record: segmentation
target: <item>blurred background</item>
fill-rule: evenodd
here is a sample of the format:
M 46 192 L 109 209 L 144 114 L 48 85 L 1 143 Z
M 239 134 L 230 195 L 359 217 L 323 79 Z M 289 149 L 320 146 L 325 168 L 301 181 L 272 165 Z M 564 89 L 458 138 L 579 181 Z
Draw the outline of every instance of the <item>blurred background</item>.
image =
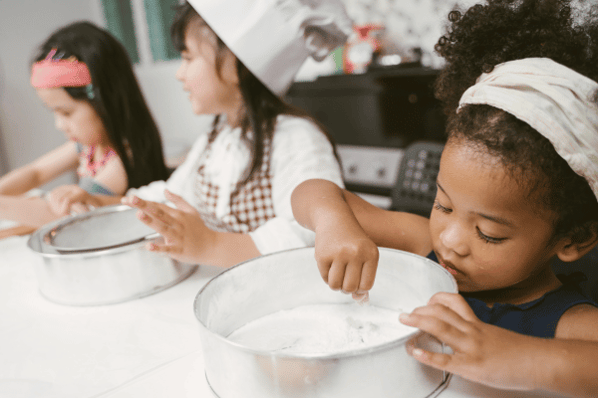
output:
M 52 113 L 44 107 L 29 84 L 30 61 L 36 47 L 56 28 L 77 20 L 89 20 L 109 29 L 126 47 L 134 63 L 137 76 L 162 133 L 168 160 L 175 163 L 210 121 L 208 117 L 199 117 L 192 114 L 189 102 L 179 83 L 174 77 L 180 58 L 170 42 L 169 27 L 173 15 L 172 8 L 179 0 L 0 0 L 0 175 L 29 162 L 65 141 L 63 134 L 55 129 Z M 373 25 L 377 41 L 382 47 L 379 55 L 394 55 L 384 59 L 388 63 L 398 63 L 397 55 L 410 62 L 416 60 L 426 67 L 439 68 L 442 62 L 434 55 L 433 46 L 443 31 L 447 14 L 457 3 L 464 8 L 476 2 L 472 0 L 451 1 L 447 0 L 344 0 L 349 14 L 358 26 Z M 313 80 L 322 75 L 343 73 L 343 49 L 339 49 L 322 64 L 307 62 L 299 73 L 298 81 Z M 56 180 L 52 185 L 66 182 L 75 176 Z

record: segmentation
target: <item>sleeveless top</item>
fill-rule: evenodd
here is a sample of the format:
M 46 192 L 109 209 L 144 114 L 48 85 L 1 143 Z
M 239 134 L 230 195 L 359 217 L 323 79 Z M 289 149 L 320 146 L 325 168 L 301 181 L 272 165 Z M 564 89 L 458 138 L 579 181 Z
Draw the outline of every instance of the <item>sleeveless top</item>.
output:
M 114 150 L 110 149 L 100 160 L 94 161 L 95 147 L 91 146 L 86 147 L 80 144 L 77 144 L 77 150 L 79 157 L 79 165 L 77 169 L 77 174 L 79 178 L 79 182 L 78 185 L 83 189 L 91 194 L 115 195 L 112 191 L 97 182 L 94 177 L 102 170 L 103 170 L 109 160 L 118 155 Z
M 554 338 L 557 324 L 564 313 L 573 306 L 581 304 L 588 304 L 598 307 L 598 305 L 582 294 L 575 277 L 571 276 L 558 275 L 559 280 L 564 284 L 537 299 L 523 304 L 516 305 L 507 303 L 494 303 L 493 307 L 488 307 L 486 303 L 476 298 L 468 297 L 466 293 L 461 293 L 476 315 L 481 321 L 526 335 L 545 338 Z M 427 257 L 433 261 L 438 262 L 435 252 L 431 252 Z
M 216 215 L 216 209 L 220 193 L 218 186 L 204 170 L 206 164 L 209 163 L 212 152 L 212 144 L 217 135 L 213 132 L 202 155 L 199 166 L 197 170 L 194 195 L 195 195 L 195 206 L 207 227 L 218 232 L 227 232 L 246 233 L 251 232 L 269 220 L 275 217 L 274 206 L 272 195 L 272 177 L 270 169 L 271 140 L 265 140 L 264 147 L 263 162 L 260 169 L 256 171 L 248 181 L 242 185 L 232 182 L 235 187 L 231 191 L 225 216 L 221 218 Z

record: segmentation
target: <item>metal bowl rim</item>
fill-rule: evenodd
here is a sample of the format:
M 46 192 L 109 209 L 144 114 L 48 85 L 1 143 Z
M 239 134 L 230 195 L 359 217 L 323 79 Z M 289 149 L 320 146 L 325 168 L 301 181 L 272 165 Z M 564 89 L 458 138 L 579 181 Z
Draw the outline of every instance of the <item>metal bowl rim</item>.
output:
M 254 349 L 229 340 L 225 337 L 209 329 L 197 316 L 197 307 L 200 300 L 200 296 L 209 285 L 220 276 L 232 271 L 238 267 L 262 257 L 271 256 L 283 253 L 298 251 L 313 250 L 313 247 L 302 247 L 275 252 L 241 262 L 227 269 L 210 280 L 202 287 L 196 295 L 193 304 L 194 315 L 201 328 L 226 344 L 255 355 L 283 358 L 308 360 L 317 359 L 333 360 L 343 358 L 360 356 L 380 351 L 388 351 L 388 349 L 404 345 L 405 341 L 422 332 L 418 329 L 398 339 L 377 345 L 354 350 L 330 354 L 295 354 L 273 353 L 269 351 Z M 458 287 L 455 278 L 443 267 L 437 263 L 425 257 L 405 251 L 396 249 L 382 247 L 378 247 L 379 251 L 399 252 L 420 259 L 425 259 L 424 263 L 431 265 L 440 270 L 452 280 L 453 290 L 451 293 L 458 293 Z
M 73 216 L 64 217 L 46 224 L 32 233 L 27 242 L 27 246 L 34 252 L 46 258 L 84 258 L 116 254 L 134 249 L 147 243 L 157 240 L 158 236 L 152 239 L 144 239 L 125 243 L 119 246 L 106 248 L 95 250 L 65 251 L 60 251 L 43 242 L 43 237 L 53 229 L 68 221 L 69 222 L 79 219 L 84 219 L 90 217 L 90 213 L 97 214 L 125 211 L 133 208 L 127 205 L 121 204 L 116 204 L 97 208 L 89 212 L 83 213 Z M 39 242 L 40 250 L 33 248 L 33 242 L 37 239 Z M 44 246 L 52 248 L 53 252 L 47 252 L 43 250 Z
M 34 232 L 27 241 L 27 246 L 34 252 L 45 258 L 59 258 L 63 259 L 68 258 L 81 258 L 94 257 L 117 254 L 137 248 L 145 246 L 147 243 L 157 239 L 149 240 L 143 240 L 125 244 L 121 246 L 98 250 L 92 250 L 73 252 L 59 252 L 57 251 L 53 253 L 37 250 L 31 245 L 36 236 Z M 150 253 L 154 252 L 149 251 Z

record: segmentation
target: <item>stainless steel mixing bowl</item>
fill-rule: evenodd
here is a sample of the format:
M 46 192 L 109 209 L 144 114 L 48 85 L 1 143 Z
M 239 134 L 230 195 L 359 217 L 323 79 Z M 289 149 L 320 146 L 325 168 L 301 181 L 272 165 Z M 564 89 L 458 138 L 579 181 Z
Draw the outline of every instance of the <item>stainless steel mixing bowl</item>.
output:
M 205 363 L 205 376 L 215 395 L 221 398 L 289 398 L 293 397 L 326 398 L 404 397 L 415 398 L 430 397 L 437 394 L 449 376 L 443 372 L 421 364 L 406 353 L 405 343 L 417 334 L 418 330 L 402 338 L 377 346 L 338 354 L 316 355 L 296 355 L 256 350 L 235 343 L 227 339 L 232 332 L 249 322 L 275 312 L 304 305 L 317 304 L 350 303 L 352 297 L 331 290 L 322 280 L 317 268 L 313 248 L 301 248 L 267 255 L 240 264 L 215 277 L 198 292 L 194 304 L 195 315 L 199 322 Z M 457 292 L 457 286 L 453 277 L 441 266 L 423 257 L 401 251 L 381 248 L 376 281 L 370 293 L 370 304 L 399 312 L 411 310 L 426 303 L 432 295 L 440 291 Z M 442 353 L 444 347 L 429 335 L 425 347 Z
M 114 304 L 146 296 L 163 290 L 180 282 L 192 274 L 198 267 L 197 265 L 183 264 L 164 255 L 148 251 L 144 248 L 147 243 L 161 238 L 151 230 L 145 233 L 140 221 L 136 221 L 131 214 L 136 210 L 124 205 L 102 207 L 88 213 L 64 218 L 46 225 L 34 232 L 28 240 L 28 247 L 39 255 L 39 262 L 34 266 L 41 294 L 49 300 L 61 304 L 83 306 Z M 123 226 L 118 220 L 124 221 Z

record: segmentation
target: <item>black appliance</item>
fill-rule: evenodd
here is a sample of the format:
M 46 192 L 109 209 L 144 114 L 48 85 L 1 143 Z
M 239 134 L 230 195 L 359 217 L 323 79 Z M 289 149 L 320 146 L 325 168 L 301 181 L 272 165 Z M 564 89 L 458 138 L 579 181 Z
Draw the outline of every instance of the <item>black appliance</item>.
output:
M 339 75 L 321 76 L 314 81 L 293 83 L 286 97 L 287 102 L 305 110 L 325 126 L 337 145 L 343 168 L 345 183 L 348 189 L 360 194 L 376 204 L 387 208 L 391 206 L 391 195 L 399 174 L 399 168 L 405 148 L 416 141 L 445 143 L 445 120 L 439 101 L 434 98 L 433 85 L 438 73 L 434 68 L 419 67 L 395 67 L 391 69 L 382 69 L 356 75 Z

